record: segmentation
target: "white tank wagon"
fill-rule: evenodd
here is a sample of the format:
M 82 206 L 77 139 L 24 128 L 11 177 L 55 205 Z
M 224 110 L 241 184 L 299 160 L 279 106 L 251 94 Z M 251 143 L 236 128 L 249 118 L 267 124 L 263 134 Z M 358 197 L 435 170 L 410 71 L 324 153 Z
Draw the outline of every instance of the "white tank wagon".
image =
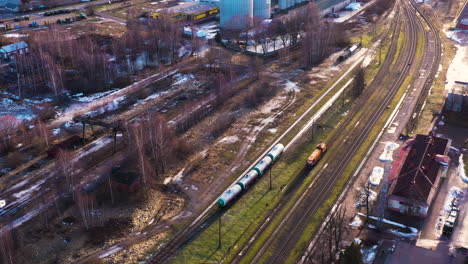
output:
M 253 15 L 254 18 L 265 19 L 269 19 L 271 15 L 271 0 L 254 0 L 254 4 Z
M 218 200 L 218 204 L 222 207 L 226 206 L 229 203 L 235 198 L 244 190 L 244 191 L 253 183 L 255 179 L 262 175 L 268 168 L 271 164 L 275 162 L 284 151 L 284 145 L 280 144 L 277 144 L 267 153 L 257 165 L 238 181 L 235 185 L 231 187 L 225 192 L 221 196 Z
M 241 193 L 242 189 L 242 187 L 238 184 L 236 182 L 236 184 L 223 193 L 221 197 L 219 198 L 218 203 L 221 207 L 224 207 L 226 205 Z
M 259 176 L 258 172 L 255 170 L 251 170 L 250 172 L 243 177 L 241 179 L 237 184 L 238 184 L 243 188 L 241 189 L 246 190 L 249 185 Z
M 220 24 L 221 28 L 226 29 L 243 29 L 247 28 L 252 24 L 252 20 L 254 15 L 254 0 L 221 0 L 220 9 Z
M 282 144 L 278 144 L 273 148 L 272 148 L 270 152 L 266 155 L 269 156 L 272 160 L 273 162 L 277 160 L 280 155 L 281 155 L 284 150 L 284 145 Z
M 257 171 L 259 175 L 262 175 L 263 173 L 269 166 L 272 162 L 273 161 L 271 157 L 267 156 L 266 156 L 252 169 Z

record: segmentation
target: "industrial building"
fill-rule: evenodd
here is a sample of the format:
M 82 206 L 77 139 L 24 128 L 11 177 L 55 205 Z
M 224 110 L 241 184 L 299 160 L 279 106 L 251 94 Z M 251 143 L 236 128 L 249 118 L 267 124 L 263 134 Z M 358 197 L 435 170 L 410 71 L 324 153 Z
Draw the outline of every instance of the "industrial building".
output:
M 442 177 L 445 177 L 449 161 L 447 154 L 451 144 L 451 140 L 431 135 L 422 135 L 418 134 L 414 138 L 407 141 L 399 153 L 398 157 L 393 164 L 390 174 L 390 187 L 387 199 L 387 209 L 414 216 L 423 217 L 427 215 L 440 183 Z
M 16 56 L 25 54 L 29 52 L 29 48 L 27 43 L 23 41 L 22 41 L 15 43 L 1 47 L 0 48 L 0 59 L 3 60 L 8 61 L 12 60 Z
M 165 16 L 169 17 L 178 21 L 182 21 L 197 22 L 211 18 L 216 16 L 219 12 L 219 8 L 213 5 L 204 4 L 200 3 L 192 2 L 184 2 L 176 6 L 158 10 L 152 14 L 153 18 L 159 19 Z

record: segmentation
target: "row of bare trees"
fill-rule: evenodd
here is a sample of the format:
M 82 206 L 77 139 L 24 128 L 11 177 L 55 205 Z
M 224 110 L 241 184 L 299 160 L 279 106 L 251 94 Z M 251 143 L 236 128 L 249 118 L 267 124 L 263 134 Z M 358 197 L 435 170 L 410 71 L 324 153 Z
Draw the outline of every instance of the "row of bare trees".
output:
M 32 33 L 26 40 L 30 50 L 29 54 L 17 56 L 15 62 L 17 81 L 20 96 L 27 93 L 34 95 L 41 93 L 52 92 L 56 95 L 60 95 L 65 91 L 89 93 L 102 91 L 120 85 L 127 85 L 130 81 L 132 75 L 148 66 L 157 66 L 161 64 L 171 64 L 177 61 L 179 50 L 182 44 L 181 25 L 171 19 L 149 20 L 144 24 L 132 9 L 130 9 L 126 33 L 120 37 L 108 37 L 96 34 L 86 34 L 78 37 L 71 33 L 58 30 L 54 26 L 49 30 Z M 198 48 L 200 43 L 196 42 Z
M 349 41 L 345 34 L 343 26 L 328 22 L 322 19 L 320 12 L 315 3 L 310 3 L 304 7 L 290 12 L 281 18 L 268 21 L 258 18 L 253 18 L 253 26 L 242 30 L 237 29 L 224 30 L 223 36 L 231 42 L 243 43 L 246 49 L 248 40 L 253 40 L 256 52 L 259 46 L 264 54 L 273 52 L 277 50 L 277 41 L 281 49 L 295 46 L 299 41 L 303 41 L 303 50 L 302 63 L 304 67 L 309 67 L 314 64 L 320 62 L 338 47 L 344 47 L 349 45 Z M 232 20 L 244 20 L 247 18 L 235 17 Z

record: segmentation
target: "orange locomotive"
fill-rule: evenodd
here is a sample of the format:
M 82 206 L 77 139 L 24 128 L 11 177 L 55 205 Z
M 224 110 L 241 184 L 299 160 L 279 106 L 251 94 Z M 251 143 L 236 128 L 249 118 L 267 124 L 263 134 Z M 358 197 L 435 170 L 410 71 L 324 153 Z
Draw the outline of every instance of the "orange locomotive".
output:
M 315 150 L 313 152 L 308 158 L 307 161 L 307 165 L 310 166 L 314 166 L 321 158 L 326 151 L 327 149 L 327 147 L 325 143 L 321 143 L 317 145 Z

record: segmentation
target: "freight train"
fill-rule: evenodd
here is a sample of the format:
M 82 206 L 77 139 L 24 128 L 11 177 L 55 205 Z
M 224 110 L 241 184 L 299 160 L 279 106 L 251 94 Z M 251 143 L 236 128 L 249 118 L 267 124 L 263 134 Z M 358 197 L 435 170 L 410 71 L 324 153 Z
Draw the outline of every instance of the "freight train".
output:
M 272 148 L 268 154 L 262 158 L 258 164 L 244 176 L 234 185 L 222 194 L 218 201 L 218 203 L 222 208 L 228 204 L 237 197 L 239 196 L 242 191 L 246 191 L 249 186 L 253 183 L 255 179 L 264 174 L 265 171 L 277 160 L 284 150 L 284 145 L 278 144 Z
M 339 56 L 338 61 L 340 61 L 340 62 L 345 60 L 352 55 L 360 48 L 361 44 L 360 43 L 356 45 L 354 45 L 348 48 Z

